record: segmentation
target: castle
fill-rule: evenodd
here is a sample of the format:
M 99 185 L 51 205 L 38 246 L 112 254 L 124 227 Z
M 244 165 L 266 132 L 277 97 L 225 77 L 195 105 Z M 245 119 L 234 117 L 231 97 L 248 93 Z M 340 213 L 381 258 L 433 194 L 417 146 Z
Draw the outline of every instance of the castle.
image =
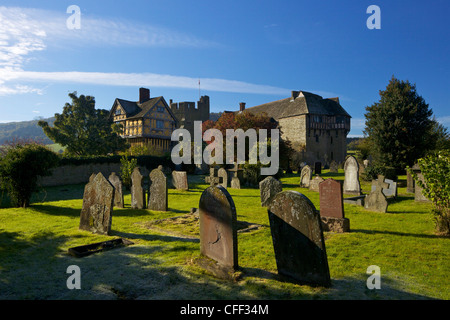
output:
M 278 122 L 282 134 L 281 138 L 290 140 L 294 149 L 301 154 L 302 159 L 307 163 L 312 164 L 317 161 L 324 163 L 331 163 L 333 160 L 339 163 L 344 161 L 346 156 L 346 139 L 350 129 L 350 121 L 351 117 L 340 104 L 339 98 L 329 98 L 325 99 L 318 95 L 304 91 L 292 91 L 290 97 L 280 100 L 271 102 L 245 109 L 245 103 L 240 103 L 240 112 L 250 112 L 254 114 L 260 114 L 264 113 Z
M 194 121 L 201 121 L 203 122 L 209 120 L 210 112 L 210 103 L 209 96 L 201 96 L 199 101 L 197 103 L 197 108 L 194 102 L 184 102 L 174 103 L 171 98 L 169 103 L 172 112 L 175 116 L 177 120 L 178 126 L 177 128 L 182 128 L 187 129 L 192 137 L 194 133 Z
M 304 91 L 292 91 L 290 97 L 245 109 L 245 103 L 240 103 L 240 112 L 250 112 L 254 114 L 265 114 L 277 121 L 282 133 L 281 137 L 290 141 L 294 149 L 301 154 L 301 159 L 310 164 L 319 161 L 325 164 L 332 161 L 343 162 L 346 156 L 346 139 L 350 129 L 350 121 L 351 117 L 340 104 L 339 98 L 323 98 L 318 95 Z M 160 148 L 166 152 L 172 148 L 171 135 L 176 128 L 183 128 L 188 130 L 193 137 L 194 131 L 194 121 L 209 121 L 210 109 L 210 100 L 208 96 L 201 96 L 196 106 L 195 102 L 181 102 L 175 103 L 170 99 L 168 105 L 163 96 L 150 98 L 150 90 L 145 88 L 139 88 L 139 101 L 135 102 L 116 98 L 110 112 L 110 118 L 115 122 L 123 125 L 123 132 L 122 137 L 127 139 L 132 146 L 139 145 L 149 145 Z

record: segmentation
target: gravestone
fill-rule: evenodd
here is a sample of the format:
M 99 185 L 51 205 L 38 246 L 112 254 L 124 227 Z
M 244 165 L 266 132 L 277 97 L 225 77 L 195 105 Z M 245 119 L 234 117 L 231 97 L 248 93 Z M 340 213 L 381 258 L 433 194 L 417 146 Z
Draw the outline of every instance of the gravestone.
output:
M 389 185 L 385 181 L 383 175 L 378 175 L 378 179 L 372 182 L 373 186 L 375 183 L 375 188 L 370 194 L 366 196 L 364 206 L 368 210 L 381 212 L 386 213 L 388 205 L 387 199 L 383 192 L 383 189 L 387 189 Z
M 346 160 L 344 166 L 345 175 L 343 189 L 344 194 L 361 195 L 361 188 L 359 180 L 359 165 L 355 157 L 349 156 Z
M 111 228 L 113 207 L 114 203 L 114 188 L 108 180 L 99 172 L 92 181 L 86 184 L 83 197 L 83 201 L 80 219 L 79 229 L 89 231 L 100 234 L 109 235 Z
M 350 231 L 350 226 L 349 219 L 345 218 L 344 214 L 343 197 L 342 186 L 341 182 L 333 179 L 326 179 L 325 181 L 321 182 L 319 186 L 320 208 L 320 214 L 322 222 L 323 231 L 329 231 L 342 233 Z
M 413 177 L 408 170 L 406 170 L 407 176 L 407 183 L 406 192 L 409 193 L 415 193 L 415 182 L 413 178 Z
M 282 183 L 278 180 L 272 176 L 268 176 L 263 180 L 259 183 L 261 206 L 266 207 L 268 206 L 273 198 L 277 193 L 282 192 Z
M 310 166 L 309 165 L 305 165 L 302 169 L 301 171 L 300 180 L 300 187 L 310 188 L 309 187 L 310 181 L 312 178 L 312 170 Z
M 143 209 L 145 206 L 145 195 L 143 185 L 143 176 L 140 172 L 140 171 L 139 167 L 135 167 L 132 173 L 131 178 L 132 182 L 131 191 L 131 208 L 134 209 Z
M 333 160 L 330 164 L 329 172 L 337 173 L 338 171 L 338 164 L 337 162 Z
M 202 265 L 204 267 L 218 275 L 226 275 L 238 268 L 237 225 L 237 218 L 235 206 L 232 197 L 224 187 L 219 185 L 208 187 L 202 194 L 199 203 L 200 247 L 201 254 L 213 260 L 213 265 L 206 263 Z
M 176 170 L 172 171 L 172 182 L 175 189 L 180 190 L 189 190 L 188 180 L 187 173 L 186 171 L 174 171 Z
M 310 181 L 309 190 L 319 192 L 319 184 L 324 181 L 324 179 L 318 175 L 317 175 Z
M 321 174 L 322 164 L 321 162 L 315 162 L 314 167 L 314 174 L 319 175 Z
M 390 179 L 385 179 L 384 182 L 388 184 L 388 188 L 383 188 L 382 192 L 387 198 L 392 197 L 394 198 L 397 197 L 397 182 L 394 181 Z M 376 187 L 376 181 L 372 181 L 371 191 L 374 191 Z
M 219 184 L 225 188 L 227 188 L 228 184 L 228 174 L 225 168 L 219 168 L 217 174 L 220 180 Z
M 150 177 L 150 187 L 148 205 L 148 209 L 156 211 L 168 211 L 168 194 L 167 179 L 160 167 L 158 167 L 150 172 L 149 179 Z
M 116 174 L 115 172 L 112 172 L 109 177 L 108 179 L 110 183 L 111 183 L 115 190 L 114 201 L 114 206 L 120 208 L 124 208 L 124 199 L 122 187 L 122 183 L 120 179 Z
M 236 189 L 240 189 L 241 187 L 241 182 L 243 179 L 243 169 L 239 169 L 239 167 L 237 163 L 234 163 L 232 168 L 228 169 L 227 168 L 228 176 L 228 177 L 230 181 L 230 187 Z
M 240 183 L 240 179 L 237 177 L 232 177 L 230 184 L 230 187 L 234 189 L 241 189 Z
M 209 176 L 205 178 L 205 182 L 210 184 L 210 186 L 214 186 L 218 185 L 221 181 L 221 180 L 217 175 L 217 169 L 213 168 L 215 167 L 210 167 L 209 172 L 210 172 Z
M 414 187 L 415 201 L 423 202 L 427 202 L 430 200 L 424 196 L 422 192 L 422 187 L 416 182 L 418 181 L 414 181 L 415 184 Z M 424 178 L 419 165 L 414 165 L 412 168 L 413 172 L 416 174 L 419 181 L 423 181 L 421 182 L 424 183 Z
M 269 206 L 268 211 L 270 225 L 278 273 L 296 280 L 302 284 L 307 284 L 315 286 L 330 286 L 331 282 L 322 228 L 320 215 L 310 200 L 300 193 L 293 191 L 283 191 L 276 195 Z
M 229 174 L 229 180 L 230 180 L 234 177 L 236 177 L 240 179 L 238 180 L 243 180 L 243 169 L 239 169 L 239 165 L 236 163 L 234 163 L 232 167 L 228 169 L 227 170 Z

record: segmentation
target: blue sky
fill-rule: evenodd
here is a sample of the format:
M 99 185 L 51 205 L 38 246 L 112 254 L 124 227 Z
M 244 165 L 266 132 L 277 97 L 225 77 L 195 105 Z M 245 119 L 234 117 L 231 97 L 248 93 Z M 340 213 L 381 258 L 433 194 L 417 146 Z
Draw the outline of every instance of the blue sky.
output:
M 365 107 L 379 100 L 379 91 L 384 89 L 392 76 L 415 83 L 419 94 L 423 96 L 440 122 L 450 128 L 450 22 L 450 2 L 446 0 L 414 1 L 349 1 L 287 1 L 205 0 L 125 1 L 17 1 L 3 0 L 0 6 L 0 122 L 31 120 L 38 117 L 49 117 L 61 112 L 70 92 L 95 96 L 97 108 L 110 109 L 115 98 L 138 100 L 138 87 L 149 87 L 152 96 L 159 96 L 176 101 L 198 101 L 199 93 L 210 97 L 212 111 L 237 110 L 240 102 L 246 102 L 248 107 L 288 97 L 291 90 L 305 90 L 327 97 L 339 97 L 341 104 L 353 118 L 350 136 L 363 135 Z M 365 12 L 370 5 L 377 5 L 381 10 L 381 29 L 367 29 L 366 22 L 371 14 Z M 72 14 L 66 12 L 69 5 L 77 5 L 81 11 L 80 29 L 68 29 L 65 22 Z

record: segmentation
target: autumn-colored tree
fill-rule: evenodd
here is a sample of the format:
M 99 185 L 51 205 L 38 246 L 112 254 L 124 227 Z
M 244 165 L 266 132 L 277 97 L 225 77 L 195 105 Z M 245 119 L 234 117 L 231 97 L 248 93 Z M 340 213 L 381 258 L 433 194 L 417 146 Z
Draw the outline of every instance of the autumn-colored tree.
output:
M 226 134 L 226 130 L 231 129 L 236 130 L 241 129 L 245 132 L 250 129 L 255 129 L 257 133 L 257 137 L 259 142 L 259 129 L 266 129 L 268 141 L 270 146 L 271 129 L 280 129 L 277 122 L 266 114 L 265 113 L 257 115 L 246 111 L 238 113 L 223 113 L 221 117 L 215 122 L 210 120 L 203 122 L 202 127 L 202 134 L 209 129 L 216 129 L 220 131 L 225 138 Z M 280 154 L 280 166 L 287 169 L 289 160 L 293 152 L 290 141 L 286 141 L 281 138 L 281 129 L 280 132 L 280 142 L 279 146 Z M 246 143 L 246 159 L 248 159 L 248 154 L 252 146 Z M 226 144 L 225 146 L 226 140 L 224 137 L 223 142 L 224 145 L 223 150 L 225 160 Z M 214 140 L 205 142 L 208 144 L 212 143 Z

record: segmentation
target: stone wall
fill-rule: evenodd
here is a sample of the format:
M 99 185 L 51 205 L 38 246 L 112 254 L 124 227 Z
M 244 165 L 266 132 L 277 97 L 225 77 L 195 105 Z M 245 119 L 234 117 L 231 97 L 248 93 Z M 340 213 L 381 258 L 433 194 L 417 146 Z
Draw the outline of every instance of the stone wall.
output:
M 329 164 L 333 160 L 339 163 L 345 161 L 346 151 L 346 129 L 315 129 L 309 128 L 310 125 L 306 115 L 301 115 L 292 117 L 279 119 L 279 123 L 282 133 L 282 138 L 288 138 L 291 142 L 293 147 L 296 151 L 300 151 L 305 148 L 303 153 L 304 157 L 304 161 L 311 165 L 318 161 Z
M 75 166 L 75 165 L 62 166 L 52 169 L 52 176 L 39 177 L 38 181 L 38 185 L 43 186 L 57 186 L 75 184 L 87 183 L 92 173 L 96 173 L 101 172 L 107 179 L 112 172 L 116 172 L 117 175 L 120 175 L 120 163 L 104 163 L 102 164 L 88 164 Z
M 286 138 L 290 140 L 292 144 L 292 146 L 295 150 L 300 151 L 306 144 L 306 115 L 300 115 L 298 116 L 292 117 L 279 119 L 279 124 L 282 134 L 281 138 L 286 139 Z
M 209 120 L 210 110 L 210 102 L 208 96 L 202 96 L 197 103 L 197 108 L 194 102 L 184 102 L 174 103 L 171 99 L 169 103 L 172 112 L 178 120 L 178 127 L 182 127 L 188 130 L 192 136 L 194 132 L 194 121 L 205 121 Z

